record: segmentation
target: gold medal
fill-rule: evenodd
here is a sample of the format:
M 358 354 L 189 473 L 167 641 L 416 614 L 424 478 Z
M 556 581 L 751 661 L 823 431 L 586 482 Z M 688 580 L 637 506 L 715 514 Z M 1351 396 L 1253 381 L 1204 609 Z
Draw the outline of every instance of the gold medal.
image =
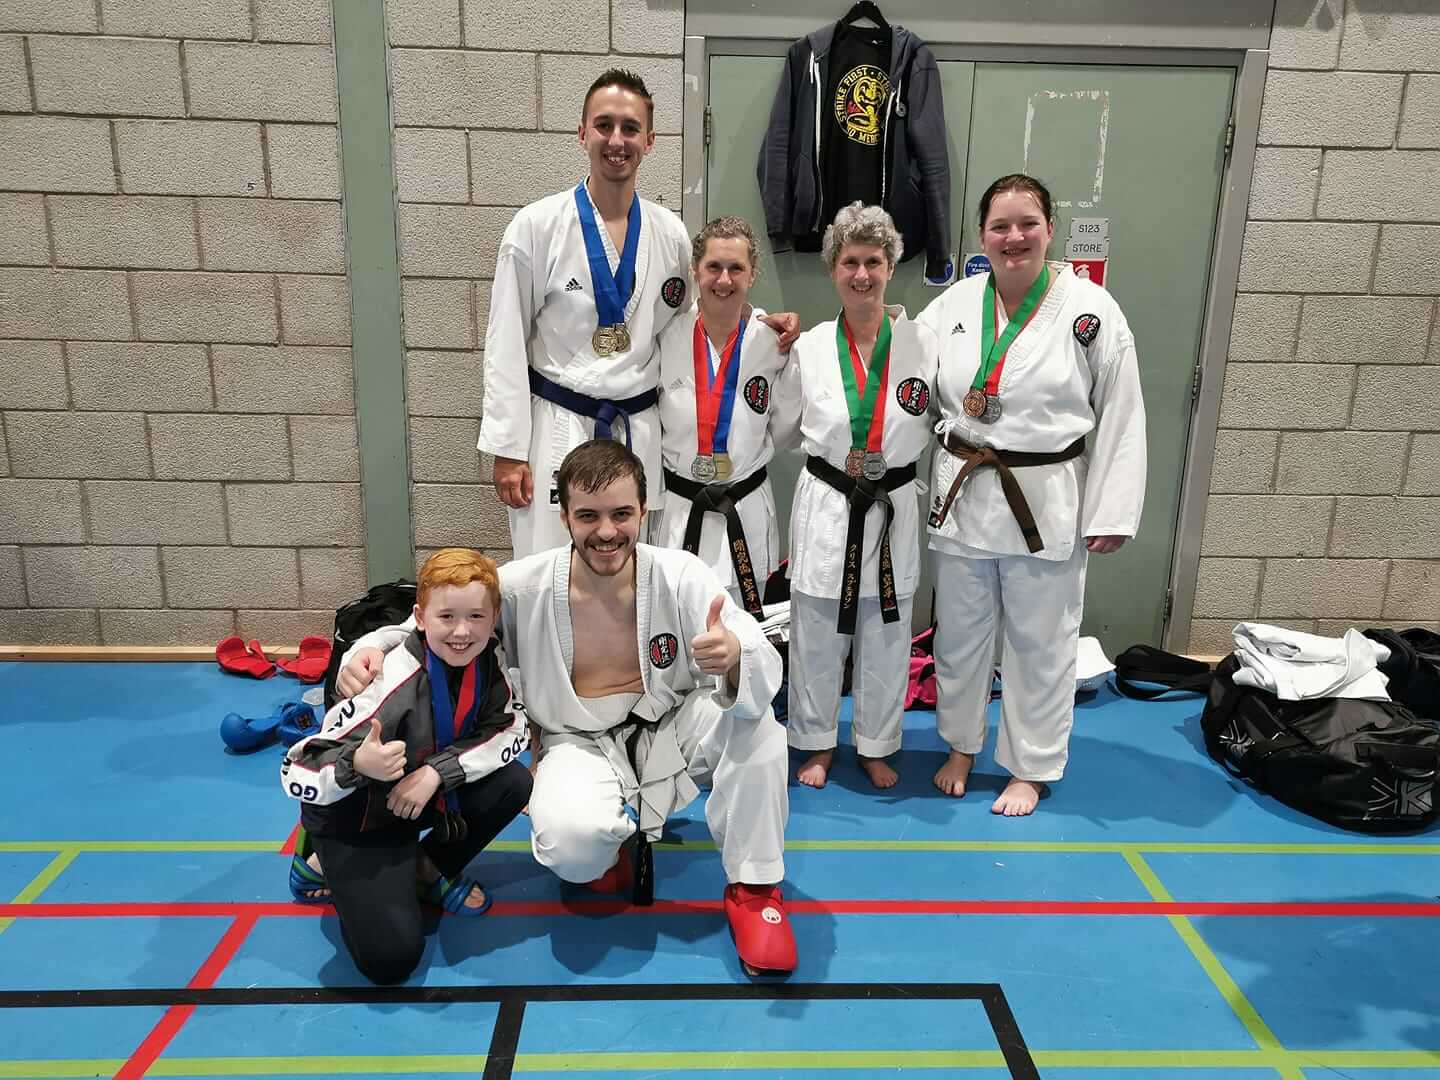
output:
M 618 323 L 611 326 L 615 352 L 627 352 L 631 347 L 631 339 L 626 324 Z
M 606 357 L 616 351 L 616 342 L 613 326 L 598 326 L 592 335 L 592 348 L 597 356 Z
M 721 482 L 727 482 L 731 477 L 733 470 L 731 459 L 727 452 L 715 452 L 714 457 L 716 479 Z

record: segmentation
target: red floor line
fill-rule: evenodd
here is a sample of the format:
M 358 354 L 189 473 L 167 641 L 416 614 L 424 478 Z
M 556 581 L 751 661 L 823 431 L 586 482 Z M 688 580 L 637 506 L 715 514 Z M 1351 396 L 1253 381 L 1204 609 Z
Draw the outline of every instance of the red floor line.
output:
M 196 1005 L 177 1005 L 170 1007 L 132 1055 L 115 1075 L 115 1080 L 134 1080 L 143 1076 L 160 1056 L 195 1011 Z M 209 956 L 189 982 L 189 989 L 210 989 L 253 929 L 258 916 L 247 913 L 238 915 Z
M 292 856 L 297 853 L 297 848 L 301 825 L 297 822 L 286 841 L 279 850 L 278 854 L 282 856 Z
M 1163 916 L 1302 917 L 1440 917 L 1440 903 L 1056 901 L 979 900 L 789 900 L 785 908 L 794 915 L 937 915 Z M 301 905 L 285 902 L 0 904 L 0 918 L 216 917 L 250 920 L 273 917 L 318 917 L 335 913 L 329 905 Z M 495 901 L 492 916 L 557 916 L 586 914 L 679 915 L 719 912 L 720 900 L 657 901 L 652 907 L 636 908 L 621 900 L 585 900 L 571 901 Z

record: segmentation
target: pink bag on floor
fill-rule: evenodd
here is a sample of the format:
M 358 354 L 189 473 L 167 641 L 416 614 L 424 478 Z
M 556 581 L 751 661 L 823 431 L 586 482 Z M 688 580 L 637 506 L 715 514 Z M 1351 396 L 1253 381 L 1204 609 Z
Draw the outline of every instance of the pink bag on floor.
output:
M 934 625 L 912 638 L 907 689 L 904 708 L 908 710 L 915 708 L 935 708 L 937 701 L 937 693 L 933 652 Z

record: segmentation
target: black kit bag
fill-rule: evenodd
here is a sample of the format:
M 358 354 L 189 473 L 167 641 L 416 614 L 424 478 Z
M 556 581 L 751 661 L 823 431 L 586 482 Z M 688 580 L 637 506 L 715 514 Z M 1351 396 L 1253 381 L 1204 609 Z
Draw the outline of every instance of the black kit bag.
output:
M 1140 700 L 1155 700 L 1173 692 L 1207 693 L 1215 676 L 1209 664 L 1199 660 L 1171 653 L 1146 645 L 1133 645 L 1118 655 L 1115 662 L 1115 684 L 1118 691 L 1125 696 Z
M 1413 831 L 1426 827 L 1436 818 L 1435 788 L 1440 767 L 1440 721 L 1422 718 L 1397 702 L 1339 698 L 1284 701 L 1265 690 L 1236 684 L 1233 679 L 1241 664 L 1233 653 L 1217 667 L 1200 720 L 1208 753 L 1230 773 L 1293 808 L 1343 828 L 1374 833 Z
M 1377 666 L 1389 681 L 1388 690 L 1392 698 L 1420 716 L 1440 721 L 1440 633 L 1418 628 L 1397 631 L 1388 629 L 1367 629 L 1362 631 L 1366 636 L 1390 649 L 1390 658 Z
M 402 623 L 412 615 L 418 589 L 414 582 L 403 580 L 372 586 L 365 595 L 346 604 L 337 610 L 330 662 L 324 680 L 324 696 L 326 712 L 338 699 L 336 684 L 343 655 L 359 638 L 371 631 L 387 626 Z

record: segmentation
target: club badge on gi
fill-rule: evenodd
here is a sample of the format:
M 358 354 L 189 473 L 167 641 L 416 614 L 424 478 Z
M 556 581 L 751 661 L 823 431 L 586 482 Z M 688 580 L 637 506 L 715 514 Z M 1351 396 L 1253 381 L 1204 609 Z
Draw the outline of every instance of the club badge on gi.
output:
M 1076 318 L 1072 326 L 1072 331 L 1075 338 L 1080 344 L 1087 347 L 1095 341 L 1101 327 L 1101 321 L 1097 315 L 1086 313 Z
M 755 376 L 746 382 L 743 392 L 743 396 L 746 404 L 754 412 L 762 415 L 767 412 L 770 394 L 770 388 L 767 379 L 763 376 Z
M 672 309 L 678 309 L 685 298 L 686 292 L 686 284 L 683 278 L 676 275 L 667 279 L 661 286 L 660 293 L 663 302 Z
M 901 408 L 910 415 L 919 416 L 928 408 L 930 394 L 929 387 L 923 379 L 912 377 L 901 381 L 896 388 L 896 399 Z
M 651 638 L 649 645 L 649 655 L 652 666 L 661 669 L 666 669 L 673 664 L 678 655 L 678 638 L 673 634 L 667 632 L 658 634 Z

